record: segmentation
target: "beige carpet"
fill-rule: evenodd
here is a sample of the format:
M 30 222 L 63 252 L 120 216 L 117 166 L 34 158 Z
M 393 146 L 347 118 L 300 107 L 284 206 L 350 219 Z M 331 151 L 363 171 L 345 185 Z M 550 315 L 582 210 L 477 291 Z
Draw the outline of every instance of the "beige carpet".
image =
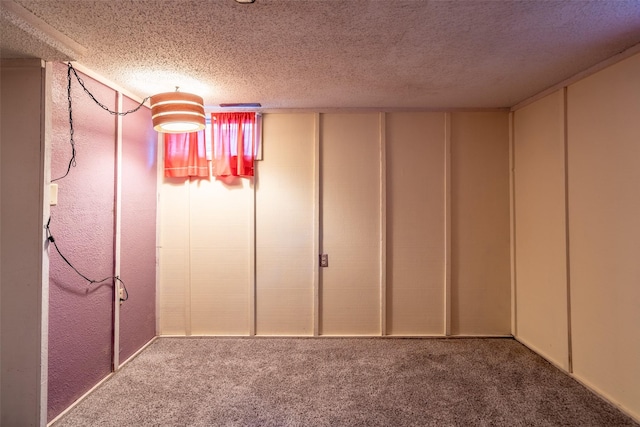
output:
M 639 426 L 632 420 L 513 339 L 486 339 L 242 338 L 160 338 L 57 423 L 55 427 L 72 426 L 606 426 Z

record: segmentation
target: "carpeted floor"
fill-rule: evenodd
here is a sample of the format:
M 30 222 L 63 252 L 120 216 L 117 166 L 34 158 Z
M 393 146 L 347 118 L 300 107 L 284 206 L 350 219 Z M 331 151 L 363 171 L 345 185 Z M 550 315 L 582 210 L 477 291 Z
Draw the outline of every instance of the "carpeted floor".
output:
M 239 338 L 160 338 L 58 422 L 54 427 L 73 426 L 597 426 L 640 426 L 632 420 L 513 339 L 491 339 Z

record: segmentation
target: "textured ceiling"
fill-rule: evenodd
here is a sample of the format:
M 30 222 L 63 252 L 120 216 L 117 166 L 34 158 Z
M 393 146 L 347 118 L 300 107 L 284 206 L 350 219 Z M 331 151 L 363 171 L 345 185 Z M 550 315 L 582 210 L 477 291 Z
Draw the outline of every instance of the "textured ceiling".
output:
M 374 108 L 387 109 L 420 108 L 428 109 L 509 107 L 640 42 L 640 0 L 518 1 L 324 0 L 257 0 L 252 4 L 239 4 L 232 0 L 14 0 L 2 0 L 2 57 L 38 57 L 48 60 L 74 60 L 142 98 L 176 88 L 201 94 L 209 107 L 224 103 L 259 102 L 266 108 Z M 16 12 L 16 7 L 34 19 Z

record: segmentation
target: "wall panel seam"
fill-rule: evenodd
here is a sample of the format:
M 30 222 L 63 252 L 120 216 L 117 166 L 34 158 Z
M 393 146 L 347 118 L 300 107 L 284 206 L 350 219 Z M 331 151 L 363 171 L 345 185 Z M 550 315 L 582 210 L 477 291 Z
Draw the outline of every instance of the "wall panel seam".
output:
M 511 333 L 517 337 L 517 282 L 516 259 L 516 210 L 515 200 L 516 196 L 515 183 L 515 113 L 510 111 L 509 116 L 509 174 L 510 196 L 510 246 L 511 288 Z
M 249 244 L 250 248 L 249 249 L 249 287 L 250 285 L 249 294 L 249 336 L 255 336 L 257 327 L 256 310 L 257 310 L 256 299 L 256 228 L 256 189 L 258 177 L 256 173 L 251 184 L 250 199 L 251 205 L 250 209 Z
M 451 245 L 451 154 L 451 113 L 447 112 L 444 115 L 444 167 L 444 239 L 445 243 L 444 252 L 444 311 L 444 336 L 451 336 L 451 258 L 452 254 Z
M 320 330 L 320 273 L 319 262 L 317 256 L 322 252 L 321 231 L 321 209 L 320 205 L 321 201 L 320 176 L 320 113 L 314 113 L 314 172 L 313 219 L 313 236 L 314 260 L 312 260 L 313 266 L 313 336 L 319 336 Z
M 380 168 L 379 175 L 380 187 L 379 191 L 380 203 L 380 247 L 379 251 L 380 287 L 380 334 L 383 336 L 387 334 L 387 287 L 386 274 L 387 260 L 386 256 L 387 234 L 387 230 L 386 215 L 387 211 L 386 190 L 386 115 L 383 111 L 379 116 L 380 133 L 379 134 L 380 160 Z
M 564 178 L 565 228 L 566 268 L 566 289 L 567 311 L 567 338 L 568 372 L 572 374 L 573 370 L 571 312 L 571 284 L 570 257 L 569 204 L 569 177 L 568 140 L 568 87 L 563 87 L 563 112 L 564 162 Z
M 116 114 L 116 139 L 115 144 L 116 148 L 115 163 L 115 189 L 114 202 L 115 206 L 114 221 L 114 277 L 119 277 L 121 268 L 121 232 L 122 210 L 122 147 L 123 131 L 122 133 L 123 120 L 122 116 Z M 120 318 L 119 283 L 114 278 L 113 282 L 113 334 L 112 357 L 112 372 L 118 371 L 120 365 L 119 360 Z M 123 107 L 123 96 L 121 92 L 116 92 L 116 111 L 122 111 Z
M 156 288 L 155 309 L 156 314 L 155 325 L 155 334 L 157 337 L 160 333 L 161 324 L 160 319 L 162 313 L 160 304 L 161 290 L 161 271 L 160 267 L 161 239 L 161 220 L 162 216 L 161 213 L 162 207 L 161 203 L 162 197 L 161 195 L 162 189 L 163 158 L 164 154 L 164 146 L 161 142 L 161 133 L 156 133 L 156 140 L 157 152 L 156 159 L 157 163 L 156 180 L 156 249 L 155 284 Z
M 185 336 L 191 336 L 191 276 L 193 265 L 192 267 L 191 247 L 192 223 L 191 219 L 192 211 L 191 207 L 192 203 L 191 194 L 191 186 L 194 184 L 190 177 L 186 183 L 187 199 L 188 200 L 187 207 L 188 212 L 186 216 L 187 220 L 187 227 L 188 231 L 187 236 L 187 249 L 184 251 L 187 258 L 186 263 L 187 267 L 185 281 L 186 279 L 184 299 L 184 320 Z

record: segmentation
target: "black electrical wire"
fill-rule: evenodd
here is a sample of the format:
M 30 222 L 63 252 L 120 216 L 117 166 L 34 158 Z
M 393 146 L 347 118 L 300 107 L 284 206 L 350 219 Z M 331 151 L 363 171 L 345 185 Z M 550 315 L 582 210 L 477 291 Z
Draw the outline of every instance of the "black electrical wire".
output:
M 63 176 L 52 180 L 51 182 L 55 182 L 64 178 L 69 174 L 71 167 L 76 167 L 76 153 L 74 137 L 73 117 L 72 112 L 71 82 L 71 70 L 72 68 L 71 63 L 68 63 L 67 78 L 67 89 L 68 111 L 70 130 L 70 134 L 71 156 L 66 172 Z
M 53 182 L 63 179 L 70 173 L 71 168 L 76 166 L 76 150 L 74 136 L 72 99 L 71 85 L 72 81 L 71 75 L 73 74 L 83 89 L 93 101 L 103 109 L 113 115 L 124 116 L 139 110 L 150 97 L 145 98 L 137 107 L 123 112 L 112 111 L 105 105 L 98 101 L 92 93 L 87 88 L 75 69 L 70 62 L 68 62 L 67 77 L 67 91 L 68 111 L 70 134 L 71 156 L 65 174 L 50 181 Z M 50 230 L 50 226 L 51 216 L 46 226 L 47 238 L 67 265 L 73 269 L 77 274 L 91 284 L 101 283 L 110 280 L 116 280 L 121 284 L 124 292 L 124 298 L 120 298 L 120 302 L 128 300 L 129 295 L 124 281 L 118 276 L 110 276 L 100 280 L 94 280 L 81 273 L 61 252 Z
M 99 102 L 95 97 L 86 87 L 83 81 L 79 76 L 77 72 L 70 62 L 68 64 L 68 75 L 70 81 L 70 73 L 73 73 L 84 91 L 93 101 L 103 109 L 113 115 L 124 116 L 131 113 L 137 112 L 144 104 L 151 97 L 146 97 L 139 105 L 132 109 L 128 110 L 124 112 L 119 112 L 111 110 L 105 105 Z
M 75 69 L 70 62 L 68 62 L 67 77 L 67 93 L 68 109 L 70 132 L 71 155 L 66 172 L 64 175 L 50 181 L 54 182 L 64 178 L 68 175 L 72 167 L 76 167 L 76 151 L 74 137 L 73 117 L 72 110 L 71 81 L 71 74 L 73 73 L 86 94 L 99 106 L 104 110 L 113 115 L 123 116 L 138 111 L 150 97 L 145 98 L 137 107 L 123 112 L 119 112 L 111 110 L 105 105 L 98 101 L 92 93 L 87 88 Z
M 86 280 L 89 284 L 93 284 L 102 283 L 113 279 L 121 283 L 125 296 L 124 298 L 120 298 L 121 302 L 128 300 L 129 296 L 128 291 L 124 282 L 119 276 L 110 276 L 100 280 L 94 280 L 89 278 L 83 274 L 63 255 L 58 247 L 56 242 L 50 230 L 51 217 L 50 216 L 46 226 L 47 239 L 54 247 L 60 256 L 66 263 L 70 267 L 81 277 Z

